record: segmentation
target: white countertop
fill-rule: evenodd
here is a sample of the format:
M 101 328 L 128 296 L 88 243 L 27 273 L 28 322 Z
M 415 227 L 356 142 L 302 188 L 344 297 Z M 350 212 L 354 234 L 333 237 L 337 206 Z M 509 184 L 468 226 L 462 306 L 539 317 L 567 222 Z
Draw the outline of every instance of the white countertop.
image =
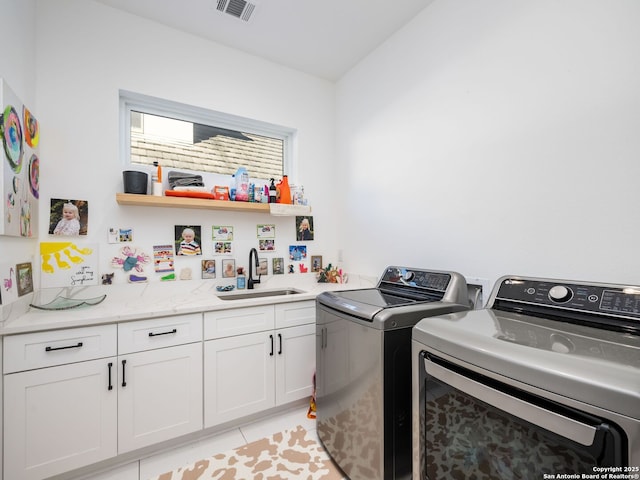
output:
M 307 273 L 263 277 L 253 291 L 284 289 L 292 288 L 303 292 L 297 294 L 233 300 L 223 300 L 218 297 L 226 294 L 217 291 L 212 280 L 196 280 L 133 284 L 105 285 L 56 289 L 43 289 L 37 292 L 26 302 L 18 302 L 3 307 L 8 310 L 2 314 L 5 320 L 0 328 L 0 335 L 7 335 L 57 329 L 113 323 L 174 315 L 307 300 L 312 300 L 323 291 L 374 287 L 378 283 L 375 278 L 350 275 L 347 284 L 317 283 L 315 276 Z M 41 306 L 60 296 L 70 298 L 89 299 L 105 295 L 106 299 L 98 305 L 81 307 L 67 310 L 47 311 L 29 307 L 28 302 Z M 233 291 L 225 295 L 253 292 L 245 289 Z

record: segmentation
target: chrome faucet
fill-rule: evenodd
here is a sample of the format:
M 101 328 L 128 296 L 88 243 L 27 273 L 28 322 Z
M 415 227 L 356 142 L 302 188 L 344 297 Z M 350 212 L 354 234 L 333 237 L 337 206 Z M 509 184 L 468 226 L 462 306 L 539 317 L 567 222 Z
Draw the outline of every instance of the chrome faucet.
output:
M 258 279 L 253 279 L 252 270 L 252 258 L 255 254 L 255 262 L 256 273 L 259 266 L 258 253 L 256 249 L 252 248 L 249 254 L 249 262 L 248 273 L 247 288 L 249 289 L 253 289 L 255 284 L 259 284 L 260 280 L 261 274 L 258 274 Z

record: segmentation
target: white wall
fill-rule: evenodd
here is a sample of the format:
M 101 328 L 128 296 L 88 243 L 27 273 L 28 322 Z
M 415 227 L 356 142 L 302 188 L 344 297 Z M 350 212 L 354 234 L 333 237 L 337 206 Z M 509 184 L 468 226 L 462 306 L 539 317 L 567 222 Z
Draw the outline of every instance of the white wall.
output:
M 0 58 L 0 75 L 19 98 L 27 105 L 31 107 L 35 104 L 36 92 L 36 72 L 35 68 L 36 48 L 35 39 L 36 35 L 35 28 L 36 4 L 35 0 L 0 0 L 0 10 L 3 20 L 3 34 L 6 39 L 13 39 L 9 42 L 11 46 L 3 49 Z M 34 239 L 0 236 L 0 262 L 13 262 L 18 263 L 31 261 L 34 249 L 37 243 Z
M 640 188 L 640 28 L 640 3 L 634 0 L 578 0 L 529 2 L 505 0 L 438 0 L 340 80 L 337 86 L 337 157 L 344 194 L 341 245 L 347 270 L 375 274 L 389 263 L 457 271 L 469 276 L 495 280 L 504 273 L 639 284 L 640 258 L 638 254 Z
M 199 279 L 199 260 L 212 257 L 211 225 L 234 225 L 236 265 L 248 266 L 249 248 L 257 246 L 256 224 L 275 223 L 277 253 L 271 256 L 286 257 L 288 245 L 295 242 L 295 219 L 248 213 L 231 213 L 218 211 L 121 207 L 115 202 L 115 192 L 122 192 L 122 163 L 119 153 L 119 118 L 118 91 L 122 89 L 255 119 L 298 129 L 298 169 L 290 179 L 292 183 L 303 184 L 312 204 L 316 234 L 314 241 L 308 243 L 309 255 L 322 255 L 327 259 L 335 257 L 332 221 L 324 187 L 331 177 L 324 164 L 333 154 L 334 84 L 142 19 L 89 0 L 39 0 L 37 4 L 37 113 L 41 126 L 41 240 L 48 240 L 49 200 L 53 198 L 89 200 L 89 233 L 82 243 L 97 243 L 100 251 L 101 273 L 115 271 L 109 265 L 111 258 L 119 253 L 120 246 L 107 244 L 108 227 L 133 227 L 135 245 L 152 254 L 152 246 L 172 242 L 174 225 L 199 224 L 209 240 L 203 243 L 205 255 L 196 259 L 176 259 L 176 270 L 190 266 Z M 158 280 L 150 266 L 145 270 L 152 280 Z M 116 270 L 118 282 L 125 282 L 124 272 Z

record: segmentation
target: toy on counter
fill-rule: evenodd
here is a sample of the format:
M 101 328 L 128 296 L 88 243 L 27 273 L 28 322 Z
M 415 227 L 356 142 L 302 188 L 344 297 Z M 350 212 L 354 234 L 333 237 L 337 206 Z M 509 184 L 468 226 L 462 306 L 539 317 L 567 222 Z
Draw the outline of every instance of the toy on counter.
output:
M 347 276 L 342 269 L 338 269 L 337 267 L 333 267 L 330 263 L 325 269 L 319 271 L 317 274 L 318 283 L 337 283 L 342 284 L 347 282 Z

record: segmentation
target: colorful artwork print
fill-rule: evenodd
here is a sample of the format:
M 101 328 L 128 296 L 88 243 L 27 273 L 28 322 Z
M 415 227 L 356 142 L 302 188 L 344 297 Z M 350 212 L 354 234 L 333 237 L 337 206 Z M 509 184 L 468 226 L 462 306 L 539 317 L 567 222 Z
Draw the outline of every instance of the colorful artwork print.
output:
M 41 282 L 42 288 L 89 285 L 98 285 L 98 264 L 97 245 L 85 246 L 79 246 L 72 242 L 41 242 L 40 246 L 41 268 Z
M 2 263 L 0 266 L 0 304 L 7 305 L 17 300 L 18 296 L 16 270 L 16 264 Z
M 124 246 L 121 250 L 119 256 L 113 257 L 110 265 L 115 268 L 122 268 L 126 272 L 133 270 L 141 274 L 144 270 L 144 265 L 148 264 L 151 260 L 149 255 L 134 247 Z
M 35 117 L 31 113 L 29 109 L 23 106 L 24 134 L 27 145 L 33 148 L 37 147 L 39 142 L 39 123 Z
M 14 107 L 10 105 L 4 109 L 3 113 L 2 132 L 4 151 L 8 162 L 14 173 L 20 173 L 24 154 L 22 129 L 20 119 Z
M 29 176 L 28 174 L 29 181 L 29 185 L 31 193 L 34 197 L 34 198 L 39 199 L 39 158 L 33 153 L 29 162 Z
M 181 256 L 187 256 L 202 255 L 202 251 L 200 246 L 201 236 L 201 226 L 179 225 L 175 225 L 175 247 L 176 255 Z
M 0 77 L 0 135 L 2 139 L 2 147 L 0 157 L 0 192 L 1 196 L 0 207 L 0 235 L 38 237 L 39 162 L 39 123 L 30 111 L 9 87 L 4 80 Z
M 169 244 L 167 245 L 157 245 L 153 247 L 154 263 L 154 268 L 156 273 L 174 272 L 174 261 L 173 246 Z
M 49 234 L 60 236 L 72 236 L 87 235 L 88 229 L 89 208 L 87 200 L 75 200 L 55 199 L 51 198 L 49 230 Z

